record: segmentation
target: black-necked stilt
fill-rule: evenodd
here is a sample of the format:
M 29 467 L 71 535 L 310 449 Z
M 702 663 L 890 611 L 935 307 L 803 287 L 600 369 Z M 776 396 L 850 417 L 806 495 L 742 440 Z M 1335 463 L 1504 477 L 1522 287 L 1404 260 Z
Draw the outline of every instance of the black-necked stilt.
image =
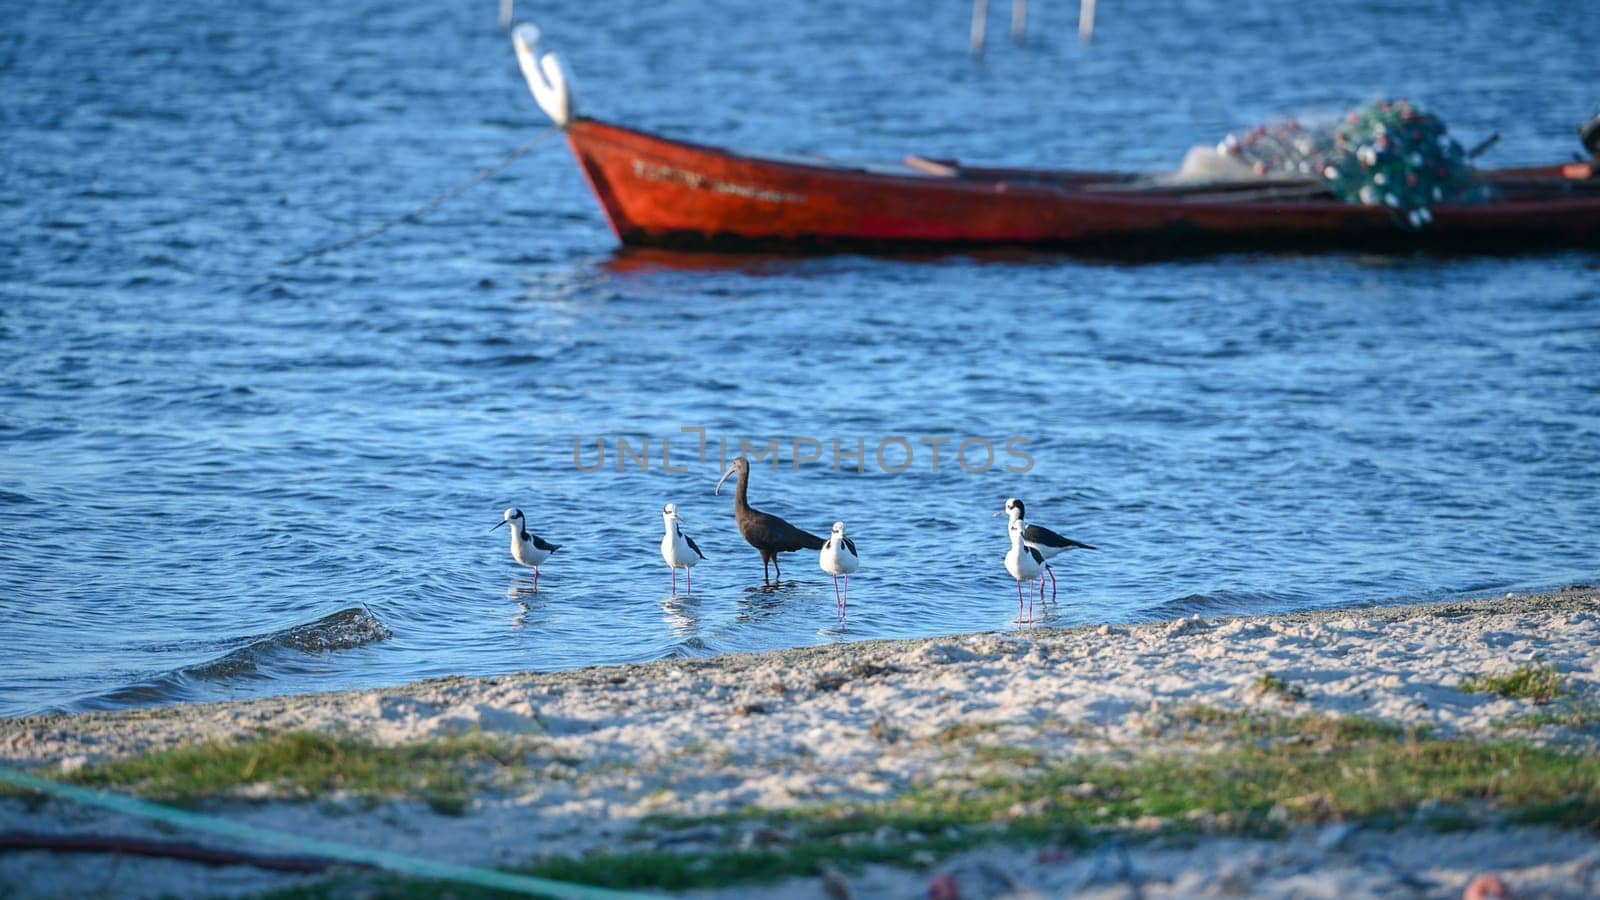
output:
M 681 526 L 683 521 L 678 514 L 675 504 L 669 502 L 663 509 L 663 518 L 665 533 L 660 544 L 661 554 L 672 571 L 672 593 L 676 597 L 676 571 L 680 568 L 684 569 L 686 574 L 686 592 L 692 594 L 692 567 L 706 557 L 693 539 L 684 533 Z
M 763 561 L 764 582 L 768 580 L 768 565 L 776 570 L 777 577 L 781 580 L 781 567 L 778 562 L 778 553 L 798 551 L 802 549 L 819 550 L 824 546 L 824 539 L 795 527 L 779 517 L 751 508 L 748 503 L 749 460 L 742 456 L 735 459 L 719 481 L 715 493 L 720 494 L 721 485 L 737 471 L 738 477 L 735 504 L 735 516 L 741 534 L 749 544 L 759 551 Z
M 849 576 L 859 569 L 859 554 L 853 541 L 846 535 L 844 523 L 836 521 L 832 527 L 831 536 L 823 545 L 819 558 L 819 564 L 822 571 L 833 576 L 836 593 L 836 603 L 840 617 L 845 615 L 848 599 Z M 843 595 L 840 592 L 839 579 L 842 575 L 845 580 Z
M 1033 524 L 1027 524 L 1025 520 L 1025 503 L 1017 498 L 1009 498 L 1001 511 L 995 513 L 995 517 L 1005 513 L 1011 521 L 1022 521 L 1026 524 L 1023 533 L 1024 543 L 1038 551 L 1046 562 L 1045 570 L 1051 580 L 1051 601 L 1056 600 L 1056 580 L 1048 561 L 1063 552 L 1074 549 L 1095 550 L 1099 548 L 1067 538 L 1049 529 Z M 1042 599 L 1043 583 L 1041 579 L 1040 588 Z
M 535 572 L 534 589 L 537 590 L 540 571 L 539 566 L 552 554 L 560 549 L 560 545 L 550 543 L 526 530 L 524 515 L 519 509 L 509 508 L 504 511 L 502 521 L 492 528 L 491 531 L 507 524 L 513 524 L 510 546 L 512 556 L 520 564 L 533 568 Z
M 1016 580 L 1018 593 L 1019 607 L 1018 621 L 1023 621 L 1023 582 L 1041 579 L 1045 566 L 1045 559 L 1039 550 L 1025 543 L 1024 534 L 1025 524 L 1019 519 L 1011 519 L 1008 524 L 1011 546 L 1004 559 L 1007 572 Z M 1027 621 L 1032 621 L 1032 592 L 1030 588 L 1028 598 Z

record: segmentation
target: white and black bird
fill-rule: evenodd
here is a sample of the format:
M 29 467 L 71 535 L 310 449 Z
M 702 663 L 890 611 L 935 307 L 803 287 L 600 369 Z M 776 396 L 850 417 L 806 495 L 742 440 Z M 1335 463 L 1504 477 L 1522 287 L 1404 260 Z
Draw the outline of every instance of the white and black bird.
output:
M 660 544 L 661 553 L 672 572 L 672 593 L 676 597 L 676 571 L 681 568 L 685 570 L 686 578 L 686 592 L 692 594 L 692 568 L 700 561 L 707 558 L 692 538 L 685 534 L 682 528 L 683 521 L 673 503 L 667 503 L 663 509 L 664 534 Z
M 1050 577 L 1052 602 L 1056 597 L 1056 580 L 1048 561 L 1063 552 L 1076 549 L 1087 550 L 1098 550 L 1098 548 L 1063 536 L 1047 528 L 1026 522 L 1026 508 L 1024 502 L 1017 498 L 1009 498 L 1001 511 L 994 515 L 1006 514 L 1011 521 L 1024 521 L 1023 539 L 1026 545 L 1038 551 L 1045 561 L 1045 572 Z M 1040 588 L 1042 597 L 1043 583 L 1041 579 Z
M 1012 546 L 1005 556 L 1005 569 L 1016 580 L 1019 606 L 1018 621 L 1023 621 L 1023 583 L 1040 579 L 1042 585 L 1042 576 L 1045 566 L 1045 560 L 1041 552 L 1025 543 L 1024 534 L 1025 524 L 1019 519 L 1013 519 L 1007 524 Z M 1032 621 L 1033 600 L 1031 588 L 1028 593 L 1027 610 L 1027 621 Z
M 530 567 L 535 571 L 534 589 L 537 590 L 541 564 L 562 546 L 551 543 L 538 536 L 530 534 L 526 529 L 524 515 L 520 509 L 509 508 L 504 511 L 502 521 L 491 528 L 491 531 L 507 524 L 512 524 L 510 548 L 513 558 L 522 565 Z
M 848 599 L 849 578 L 859 567 L 859 556 L 855 543 L 846 534 L 844 522 L 835 522 L 832 527 L 831 534 L 824 544 L 819 555 L 819 565 L 821 570 L 833 577 L 836 594 L 836 604 L 840 617 L 845 615 Z M 841 595 L 839 579 L 842 575 L 844 579 L 844 587 Z

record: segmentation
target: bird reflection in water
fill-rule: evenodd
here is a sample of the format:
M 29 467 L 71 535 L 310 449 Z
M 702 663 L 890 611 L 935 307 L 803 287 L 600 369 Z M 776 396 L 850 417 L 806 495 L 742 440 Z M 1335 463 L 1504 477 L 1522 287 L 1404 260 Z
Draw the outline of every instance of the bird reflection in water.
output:
M 534 581 L 530 579 L 514 578 L 506 591 L 507 598 L 517 603 L 518 608 L 512 620 L 512 628 L 521 629 L 533 624 L 542 624 L 544 607 L 538 602 L 539 594 Z
M 739 601 L 740 609 L 735 620 L 742 623 L 752 623 L 771 619 L 782 611 L 784 598 L 793 593 L 794 584 L 775 584 L 758 587 L 746 587 L 744 597 Z
M 661 603 L 664 620 L 674 636 L 681 638 L 697 636 L 701 622 L 699 598 L 679 595 L 664 597 Z

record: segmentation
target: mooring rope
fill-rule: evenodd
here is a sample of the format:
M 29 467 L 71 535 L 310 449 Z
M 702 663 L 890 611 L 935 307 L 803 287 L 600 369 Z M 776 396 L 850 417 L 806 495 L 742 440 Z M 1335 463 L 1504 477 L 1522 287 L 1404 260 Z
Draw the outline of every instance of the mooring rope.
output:
M 379 235 L 392 228 L 425 215 L 495 175 L 560 131 L 558 127 L 551 127 L 523 145 L 515 149 L 490 166 L 478 172 L 466 181 L 436 196 L 425 203 L 401 215 L 347 239 L 317 248 L 285 261 L 282 265 L 291 266 L 296 265 L 308 259 L 349 248 Z
M 650 895 L 582 885 L 496 870 L 432 861 L 402 854 L 292 834 L 245 824 L 210 815 L 186 811 L 109 792 L 64 784 L 0 766 L 0 782 L 59 798 L 178 827 L 279 848 L 305 855 L 374 867 L 395 873 L 559 900 L 646 900 Z

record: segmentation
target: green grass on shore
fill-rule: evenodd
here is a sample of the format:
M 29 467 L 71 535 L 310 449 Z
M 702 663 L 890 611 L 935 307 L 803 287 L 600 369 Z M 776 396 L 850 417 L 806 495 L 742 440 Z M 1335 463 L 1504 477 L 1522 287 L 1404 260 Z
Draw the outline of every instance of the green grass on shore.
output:
M 1277 715 L 1249 709 L 1225 709 L 1199 704 L 1190 704 L 1169 712 L 1147 725 L 1144 731 L 1147 738 L 1196 742 L 1227 748 L 1246 742 L 1286 743 L 1315 748 L 1330 749 L 1368 742 L 1417 741 L 1428 736 L 1433 728 L 1427 724 L 1404 726 L 1362 717 L 1313 714 L 1298 716 Z
M 1526 664 L 1504 674 L 1471 676 L 1461 681 L 1460 690 L 1466 693 L 1490 693 L 1509 698 L 1520 699 L 1529 699 L 1538 704 L 1546 704 L 1566 694 L 1568 690 L 1556 669 L 1549 664 Z
M 66 783 L 127 791 L 158 800 L 187 805 L 209 798 L 245 796 L 260 799 L 322 799 L 336 793 L 367 800 L 422 799 L 440 814 L 463 814 L 473 789 L 490 774 L 518 773 L 524 766 L 523 754 L 510 743 L 478 735 L 446 737 L 397 746 L 379 745 L 345 736 L 295 732 L 275 737 L 231 743 L 209 742 L 107 762 L 56 776 Z
M 1257 679 L 1256 688 L 1259 695 L 1271 694 L 1286 702 L 1294 702 L 1304 699 L 1306 695 L 1303 687 L 1291 683 L 1271 672 L 1265 672 Z
M 630 837 L 636 850 L 540 861 L 520 870 L 540 876 L 610 887 L 670 890 L 752 883 L 816 873 L 825 865 L 848 869 L 875 862 L 922 868 L 961 850 L 988 843 L 1091 846 L 1103 840 L 1163 834 L 1226 834 L 1271 836 L 1297 825 L 1350 820 L 1381 828 L 1423 820 L 1437 828 L 1490 820 L 1600 828 L 1600 760 L 1516 741 L 1443 740 L 1422 731 L 1359 718 L 1312 715 L 1294 717 L 1194 706 L 1175 711 L 1152 726 L 1151 746 L 1166 746 L 1162 753 L 1115 752 L 1065 760 L 1036 752 L 973 752 L 969 769 L 881 801 L 828 803 L 783 810 L 747 809 L 711 817 L 647 819 Z M 107 763 L 56 776 L 63 780 L 185 803 L 216 797 L 262 796 L 313 799 L 335 792 L 374 799 L 421 797 L 445 813 L 465 813 L 474 790 L 513 791 L 537 777 L 532 748 L 470 734 L 387 748 L 345 737 L 298 733 L 233 744 L 203 744 Z M 476 897 L 470 890 L 383 876 L 351 876 L 271 895 L 280 899 L 355 895 Z M 708 834 L 692 852 L 662 850 L 656 840 L 693 830 Z M 984 741 L 987 729 L 966 737 Z
M 1491 808 L 1518 821 L 1600 827 L 1600 760 L 1520 743 L 1432 739 L 1384 724 L 1357 719 L 1311 716 L 1295 719 L 1203 711 L 1233 736 L 1227 749 L 1184 756 L 1145 756 L 1122 764 L 1098 758 L 1071 760 L 1025 777 L 980 776 L 925 785 L 880 803 L 809 807 L 775 812 L 748 811 L 714 820 L 674 820 L 674 828 L 692 827 L 700 822 L 759 821 L 812 840 L 889 833 L 935 836 L 972 832 L 1002 839 L 1078 842 L 1118 831 L 1209 832 L 1270 835 L 1291 824 L 1339 821 L 1401 822 L 1426 803 Z
M 1297 825 L 1349 820 L 1383 828 L 1413 822 L 1446 829 L 1491 820 L 1600 829 L 1600 761 L 1521 743 L 1431 739 L 1387 724 L 1360 719 L 1308 716 L 1295 719 L 1194 707 L 1185 712 L 1193 725 L 1223 737 L 1226 750 L 1182 756 L 1150 756 L 1119 764 L 1096 759 L 1064 762 L 1031 777 L 978 776 L 924 786 L 882 802 L 829 804 L 785 810 L 749 810 L 703 818 L 657 818 L 639 829 L 634 840 L 705 829 L 723 835 L 723 847 L 683 853 L 649 849 L 545 860 L 518 870 L 543 877 L 622 889 L 682 890 L 758 883 L 818 874 L 825 865 L 848 871 L 873 862 L 921 869 L 955 853 L 987 843 L 1089 847 L 1112 838 L 1201 833 L 1272 836 Z M 359 896 L 358 884 L 398 898 L 432 896 L 443 886 L 400 879 L 365 879 L 298 888 L 270 895 L 278 900 Z M 738 847 L 736 837 L 760 829 L 779 845 L 767 849 Z M 455 896 L 484 896 L 451 888 Z
M 1547 726 L 1564 727 L 1578 732 L 1600 725 L 1600 706 L 1590 702 L 1579 701 L 1566 703 L 1544 708 L 1537 712 L 1514 718 L 1498 726 L 1501 731 L 1515 729 L 1534 730 Z
M 1286 717 L 1194 706 L 1176 713 L 1163 731 L 1165 737 L 1205 737 L 1225 748 L 1214 752 L 1140 757 L 1119 764 L 1098 759 L 1066 761 L 1020 777 L 976 774 L 920 787 L 882 802 L 828 804 L 784 810 L 747 810 L 703 818 L 659 817 L 644 824 L 633 837 L 649 849 L 547 860 L 521 870 L 535 875 L 609 887 L 672 890 L 729 886 L 817 874 L 823 865 L 849 870 L 871 862 L 921 868 L 953 854 L 985 843 L 1088 846 L 1113 838 L 1202 833 L 1272 836 L 1297 825 L 1349 820 L 1381 828 L 1417 821 L 1429 827 L 1458 827 L 1485 820 L 1600 828 L 1600 761 L 1521 743 L 1431 739 L 1426 732 L 1358 718 L 1320 716 Z M 655 849 L 650 838 L 706 829 L 722 836 L 722 846 L 683 854 Z M 754 850 L 737 846 L 738 836 L 757 831 L 767 833 L 778 846 Z M 292 892 L 283 897 L 333 896 Z

